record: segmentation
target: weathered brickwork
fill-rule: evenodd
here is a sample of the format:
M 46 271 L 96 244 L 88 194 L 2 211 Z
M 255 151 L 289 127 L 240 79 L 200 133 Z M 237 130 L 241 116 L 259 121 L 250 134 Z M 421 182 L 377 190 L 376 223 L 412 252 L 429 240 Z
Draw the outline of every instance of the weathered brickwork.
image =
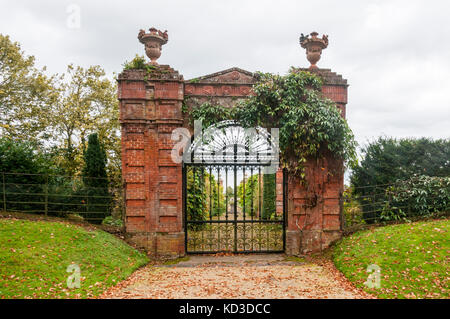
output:
M 342 233 L 342 223 L 341 197 L 343 190 L 343 171 L 341 163 L 337 163 L 329 158 L 322 159 L 310 159 L 306 164 L 306 182 L 290 176 L 288 183 L 288 227 L 287 238 L 290 245 L 287 245 L 287 254 L 298 255 L 322 250 L 329 246 L 332 242 L 340 237 Z
M 343 163 L 333 160 L 330 155 L 324 159 L 310 159 L 306 164 L 306 182 L 290 177 L 288 181 L 288 223 L 286 235 L 286 253 L 292 255 L 299 255 L 311 252 L 320 251 L 326 248 L 333 242 L 340 238 L 342 234 L 342 215 L 341 198 L 344 188 L 343 182 L 344 178 Z M 334 101 L 344 117 L 346 116 L 347 91 L 348 85 L 345 79 L 328 69 L 299 69 L 317 74 L 323 81 L 322 91 L 324 96 Z
M 141 70 L 126 70 L 118 77 L 119 84 L 120 118 L 122 129 L 122 169 L 125 186 L 126 202 L 126 227 L 127 233 L 131 240 L 148 251 L 153 256 L 179 256 L 184 254 L 184 237 L 182 221 L 182 197 L 181 190 L 182 172 L 180 164 L 174 163 L 171 159 L 170 154 L 175 142 L 171 140 L 171 134 L 174 129 L 181 127 L 183 123 L 181 109 L 183 98 L 184 84 L 182 76 L 168 66 L 159 66 L 152 75 L 147 75 Z
M 120 118 L 122 129 L 122 169 L 126 192 L 126 231 L 131 240 L 148 251 L 150 255 L 157 257 L 164 256 L 177 257 L 185 254 L 182 202 L 182 165 L 172 161 L 171 154 L 173 146 L 176 142 L 171 140 L 171 134 L 174 129 L 188 125 L 181 112 L 183 100 L 187 106 L 206 102 L 217 103 L 231 107 L 239 100 L 252 94 L 251 90 L 255 80 L 251 72 L 235 68 L 187 81 L 169 66 L 159 65 L 149 74 L 141 70 L 126 70 L 119 75 L 118 95 L 120 103 Z M 306 184 L 292 177 L 288 178 L 287 212 L 286 254 L 295 255 L 322 250 L 342 235 L 340 197 L 343 190 L 343 178 L 342 163 L 337 163 L 329 158 L 318 160 L 312 159 L 307 163 L 306 174 Z M 327 69 L 314 69 L 324 79 L 323 94 L 333 100 L 341 110 L 344 117 L 347 100 L 347 85 L 346 80 Z M 283 209 L 283 174 L 280 169 L 276 175 L 276 213 L 281 213 Z

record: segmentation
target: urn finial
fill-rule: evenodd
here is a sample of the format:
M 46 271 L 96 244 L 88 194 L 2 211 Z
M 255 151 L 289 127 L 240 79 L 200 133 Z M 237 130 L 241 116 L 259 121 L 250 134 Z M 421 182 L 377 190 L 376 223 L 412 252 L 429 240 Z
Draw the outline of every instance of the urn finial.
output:
M 139 32 L 138 37 L 139 41 L 145 45 L 145 49 L 146 55 L 151 59 L 151 64 L 155 65 L 159 64 L 155 61 L 161 56 L 162 45 L 165 45 L 168 41 L 168 35 L 167 30 L 163 32 L 153 27 L 148 30 L 151 32 L 147 33 L 141 29 Z
M 318 38 L 319 33 L 315 32 L 310 33 L 312 34 L 306 36 L 302 33 L 300 37 L 300 43 L 301 47 L 306 49 L 307 59 L 311 64 L 310 69 L 313 69 L 317 68 L 316 63 L 320 60 L 321 56 L 322 50 L 327 48 L 328 44 L 328 35 L 323 35 L 322 38 Z

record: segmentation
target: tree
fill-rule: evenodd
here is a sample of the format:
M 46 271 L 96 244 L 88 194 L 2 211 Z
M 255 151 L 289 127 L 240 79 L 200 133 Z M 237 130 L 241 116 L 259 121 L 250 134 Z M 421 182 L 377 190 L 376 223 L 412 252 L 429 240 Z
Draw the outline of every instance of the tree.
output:
M 83 180 L 84 186 L 83 192 L 86 197 L 86 211 L 87 209 L 86 219 L 93 223 L 101 223 L 106 216 L 110 215 L 111 209 L 110 205 L 111 201 L 111 196 L 108 189 L 109 184 L 106 171 L 106 154 L 104 150 L 103 145 L 99 142 L 98 136 L 96 133 L 89 135 L 88 146 L 84 154 Z
M 198 169 L 195 167 L 191 167 L 193 168 L 186 171 L 186 178 L 187 196 L 186 201 L 187 217 L 188 221 L 205 221 L 207 217 L 207 198 L 205 188 L 205 181 L 203 177 L 205 174 L 205 169 L 203 168 Z M 199 223 L 190 223 L 189 226 L 189 230 L 200 230 L 204 228 L 205 224 Z
M 270 219 L 272 215 L 276 214 L 276 174 L 263 174 L 263 204 L 262 219 Z
M 366 222 L 374 222 L 378 220 L 378 217 L 383 205 L 386 200 L 385 189 L 389 186 L 394 184 L 398 181 L 403 181 L 407 180 L 415 175 L 438 176 L 444 177 L 450 175 L 450 139 L 433 140 L 428 138 L 421 138 L 417 139 L 411 138 L 398 139 L 386 137 L 381 137 L 375 141 L 370 143 L 362 150 L 363 158 L 359 165 L 353 169 L 351 177 L 351 183 L 353 187 L 353 193 L 361 198 L 361 202 L 363 209 L 363 216 Z
M 51 154 L 42 151 L 35 143 L 28 141 L 14 140 L 7 137 L 2 137 L 0 140 L 0 172 L 24 174 L 46 174 L 52 171 Z
M 120 135 L 118 117 L 118 103 L 116 95 L 116 85 L 106 78 L 104 70 L 97 66 L 92 66 L 86 69 L 69 65 L 67 69 L 67 74 L 58 80 L 58 99 L 48 116 L 54 135 L 59 137 L 57 143 L 63 151 L 60 158 L 61 165 L 65 166 L 69 175 L 80 173 L 83 157 L 83 150 L 86 146 L 86 137 L 95 131 L 105 147 L 110 171 L 117 171 L 120 167 Z
M 244 180 L 242 180 L 238 187 L 238 198 L 239 196 L 238 202 L 239 204 L 245 212 L 246 216 L 256 216 L 259 209 L 259 176 L 256 174 L 251 176 L 246 179 L 244 184 Z M 245 185 L 245 194 L 244 191 L 244 187 Z M 245 199 L 245 205 L 243 204 Z
M 83 164 L 83 151 L 86 147 L 86 137 L 93 132 L 97 132 L 100 140 L 104 145 L 108 160 L 107 169 L 109 175 L 118 185 L 121 179 L 119 111 L 116 93 L 117 89 L 115 82 L 108 79 L 103 69 L 97 65 L 86 68 L 69 65 L 65 75 L 48 77 L 44 73 L 45 69 L 39 70 L 34 65 L 36 59 L 32 56 L 26 57 L 19 44 L 11 41 L 9 37 L 0 34 L 0 135 L 12 138 L 33 141 L 53 150 L 57 155 L 55 159 L 57 164 L 65 169 L 65 175 L 80 175 Z
M 22 140 L 35 141 L 39 141 L 51 137 L 45 132 L 48 125 L 48 119 L 45 115 L 49 113 L 57 97 L 57 93 L 53 86 L 54 77 L 48 77 L 44 74 L 45 68 L 40 70 L 35 67 L 35 58 L 32 56 L 26 56 L 17 42 L 12 42 L 9 37 L 0 34 L 0 135 Z
M 1 204 L 0 209 L 3 210 L 4 206 L 3 198 L 6 198 L 7 206 L 7 210 L 14 210 L 24 212 L 44 212 L 45 208 L 44 203 L 45 199 L 42 195 L 45 191 L 46 184 L 48 180 L 45 176 L 53 171 L 51 155 L 42 151 L 35 143 L 27 141 L 17 141 L 4 137 L 0 139 L 0 166 Z
M 212 218 L 213 217 L 218 217 L 222 216 L 225 212 L 225 202 L 226 198 L 225 196 L 223 184 L 220 180 L 216 180 L 216 176 L 212 173 L 205 172 L 205 187 L 204 191 L 206 196 L 207 202 L 207 208 Z

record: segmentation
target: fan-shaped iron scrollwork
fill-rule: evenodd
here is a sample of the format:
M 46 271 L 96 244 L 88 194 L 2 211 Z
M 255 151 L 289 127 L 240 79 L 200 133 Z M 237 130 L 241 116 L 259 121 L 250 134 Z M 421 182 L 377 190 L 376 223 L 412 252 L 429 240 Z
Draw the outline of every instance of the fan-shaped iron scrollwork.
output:
M 202 131 L 202 133 L 195 137 L 193 142 L 188 149 L 184 158 L 185 163 L 221 164 L 246 165 L 277 165 L 279 160 L 278 130 L 272 129 L 271 134 L 265 129 L 260 127 L 252 128 L 243 128 L 237 121 L 227 120 L 213 125 Z

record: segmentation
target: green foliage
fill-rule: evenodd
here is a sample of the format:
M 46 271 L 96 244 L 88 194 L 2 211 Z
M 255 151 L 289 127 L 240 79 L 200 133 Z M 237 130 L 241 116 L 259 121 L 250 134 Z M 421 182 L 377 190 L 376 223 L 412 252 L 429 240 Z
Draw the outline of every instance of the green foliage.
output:
M 123 227 L 124 225 L 123 220 L 114 218 L 113 216 L 107 216 L 102 222 L 103 225 L 106 225 L 118 227 Z
M 200 79 L 199 81 L 199 78 L 194 78 L 190 80 L 189 79 L 189 83 L 199 83 Z
M 207 102 L 193 108 L 189 111 L 185 105 L 184 108 L 184 112 L 189 113 L 190 117 L 190 123 L 193 127 L 195 119 L 196 120 L 202 121 L 203 128 L 207 128 L 212 125 L 225 120 L 229 120 L 234 118 L 236 110 L 235 108 L 226 107 L 218 104 L 212 104 Z
M 225 212 L 225 206 L 226 198 L 222 184 L 218 182 L 214 174 L 210 173 L 203 167 L 188 167 L 186 174 L 187 202 L 187 219 L 193 221 L 204 221 L 212 217 L 217 217 L 222 216 Z M 204 228 L 206 224 L 189 224 L 190 230 L 200 230 Z
M 57 92 L 54 88 L 54 77 L 47 77 L 45 74 L 45 68 L 41 70 L 35 67 L 35 58 L 32 56 L 26 56 L 17 42 L 12 42 L 9 37 L 0 34 L 0 136 L 7 136 L 11 138 L 39 142 L 50 137 L 45 130 L 48 124 L 48 119 L 41 115 L 49 112 L 57 97 Z
M 104 187 L 108 185 L 106 170 L 106 154 L 102 144 L 99 141 L 98 136 L 96 133 L 89 135 L 88 141 L 88 145 L 87 149 L 84 154 L 84 160 L 85 164 L 83 169 L 83 173 L 84 181 L 85 185 L 91 187 Z
M 47 208 L 49 216 L 66 217 L 70 214 L 73 215 L 78 214 L 82 217 L 86 217 L 86 196 L 83 192 L 83 184 L 81 179 L 57 175 L 55 176 L 47 176 L 48 184 L 42 186 L 47 187 L 47 190 L 44 189 L 43 196 L 41 196 L 43 202 L 48 201 Z M 41 211 L 43 214 L 45 208 L 41 205 Z M 18 185 L 23 189 L 24 185 Z
M 187 170 L 186 177 L 187 199 L 186 197 L 187 213 L 187 219 L 197 221 L 205 221 L 207 218 L 207 195 L 205 191 L 205 180 L 201 177 L 205 175 L 205 168 L 201 168 L 196 170 L 194 175 L 194 169 Z M 201 230 L 204 224 L 189 224 L 190 230 Z
M 141 56 L 137 54 L 136 55 L 133 59 L 133 60 L 125 62 L 123 66 L 125 71 L 126 70 L 131 70 L 135 69 L 144 70 L 148 73 L 150 73 L 156 69 L 156 66 L 151 65 L 147 63 L 144 56 Z
M 257 73 L 257 82 L 253 88 L 254 94 L 248 98 L 239 102 L 236 108 L 228 108 L 223 106 L 206 103 L 199 106 L 194 106 L 190 109 L 184 108 L 185 113 L 191 116 L 191 120 L 202 120 L 205 128 L 222 120 L 233 119 L 238 121 L 245 127 L 280 128 L 280 157 L 283 167 L 287 167 L 293 174 L 302 175 L 304 169 L 303 165 L 310 157 L 320 157 L 330 153 L 336 158 L 347 162 L 351 165 L 356 164 L 356 143 L 346 121 L 341 115 L 340 111 L 332 101 L 323 97 L 321 93 L 321 80 L 316 76 L 307 72 L 292 70 L 288 75 L 282 76 L 265 73 Z
M 351 188 L 347 188 L 343 193 L 343 211 L 345 222 L 345 226 L 348 227 L 365 224 L 363 217 L 363 212 L 360 203 L 354 198 L 353 193 Z
M 345 238 L 334 247 L 333 259 L 336 266 L 352 283 L 379 298 L 423 298 L 446 299 L 450 297 L 448 286 L 448 260 L 450 221 L 446 219 L 386 226 L 359 232 Z M 366 270 L 370 264 L 377 264 L 380 268 L 381 288 L 368 288 L 364 283 L 368 278 L 369 274 Z
M 60 78 L 57 85 L 59 93 L 58 101 L 52 108 L 51 112 L 45 115 L 50 121 L 49 130 L 54 132 L 56 144 L 60 150 L 59 165 L 65 168 L 68 175 L 78 175 L 83 165 L 83 151 L 86 147 L 88 135 L 96 132 L 104 145 L 108 160 L 108 169 L 110 176 L 115 178 L 116 182 L 120 181 L 120 173 L 116 172 L 120 169 L 120 133 L 118 120 L 119 116 L 116 84 L 106 78 L 104 70 L 98 66 L 92 66 L 88 68 L 76 67 L 69 64 L 66 74 Z
M 206 192 L 208 209 L 211 208 L 210 213 L 212 217 L 217 217 L 222 216 L 225 212 L 225 199 L 223 185 L 219 183 L 214 175 L 206 172 L 205 176 L 206 180 L 205 184 L 206 188 Z
M 244 210 L 245 206 L 245 212 L 246 216 L 256 216 L 259 208 L 259 179 L 258 175 L 252 175 L 246 179 L 244 186 L 244 180 L 239 184 L 237 193 L 239 206 Z M 244 187 L 245 189 L 245 195 L 244 192 Z
M 45 174 L 51 172 L 53 168 L 51 164 L 51 154 L 43 152 L 41 150 L 35 143 L 26 141 L 14 140 L 4 137 L 0 139 L 0 172 L 15 173 L 38 174 Z
M 98 135 L 94 133 L 89 136 L 87 150 L 85 151 L 84 158 L 83 179 L 84 187 L 82 191 L 84 195 L 89 196 L 87 206 L 87 213 L 85 219 L 93 223 L 101 223 L 104 218 L 112 212 L 110 212 L 111 196 L 108 189 L 109 185 L 106 172 L 106 155 L 103 147 L 99 141 Z
M 292 70 L 288 75 L 282 76 L 263 73 L 258 74 L 258 82 L 253 86 L 254 95 L 240 103 L 236 118 L 246 127 L 252 127 L 259 126 L 268 128 L 272 127 L 279 128 L 280 142 L 280 159 L 284 167 L 288 168 L 291 173 L 302 175 L 304 169 L 303 164 L 308 158 L 325 156 L 329 152 L 336 158 L 349 162 L 352 166 L 356 161 L 355 142 L 351 131 L 346 121 L 341 115 L 340 111 L 332 101 L 323 97 L 321 93 L 321 80 L 316 76 L 307 72 Z
M 450 140 L 434 140 L 427 138 L 414 139 L 410 138 L 403 139 L 387 138 L 382 137 L 377 140 L 369 144 L 362 150 L 363 154 L 363 159 L 358 166 L 354 168 L 351 177 L 351 183 L 353 187 L 354 194 L 361 198 L 361 204 L 363 204 L 364 218 L 368 223 L 379 221 L 380 212 L 385 208 L 383 204 L 389 200 L 385 191 L 387 187 L 394 184 L 398 181 L 406 180 L 415 175 L 440 176 L 450 176 Z
M 108 185 L 105 179 L 93 179 L 85 178 L 85 184 L 81 178 L 60 175 L 62 170 L 55 166 L 54 154 L 45 151 L 38 147 L 33 142 L 15 141 L 8 138 L 0 138 L 0 145 L 0 187 L 0 210 L 5 208 L 4 197 L 6 201 L 6 210 L 42 214 L 46 212 L 50 216 L 64 217 L 71 213 L 78 213 L 86 217 L 86 211 L 93 210 L 93 205 L 98 205 L 100 200 L 107 209 L 113 196 L 107 192 Z M 108 198 L 97 199 L 100 193 Z M 5 183 L 3 186 L 3 171 Z M 104 172 L 98 175 L 104 176 Z M 87 208 L 89 201 L 91 206 Z M 100 180 L 102 185 L 97 184 Z M 2 196 L 5 190 L 5 197 Z
M 263 202 L 262 219 L 269 219 L 276 214 L 276 174 L 263 174 Z
M 33 56 L 28 57 L 22 52 L 19 44 L 11 41 L 8 36 L 0 35 L 0 136 L 6 136 L 14 139 L 32 141 L 48 149 L 52 149 L 54 163 L 65 170 L 64 175 L 79 175 L 83 163 L 83 150 L 86 146 L 86 137 L 91 133 L 98 132 L 100 140 L 104 143 L 108 158 L 108 173 L 118 184 L 121 180 L 120 169 L 120 146 L 118 114 L 117 87 L 114 81 L 106 79 L 104 70 L 98 66 L 93 66 L 85 68 L 69 65 L 66 73 L 61 76 L 46 76 L 44 70 L 39 70 L 34 66 L 35 60 Z
M 83 228 L 69 224 L 63 223 L 0 219 L 0 267 L 1 271 L 0 282 L 1 296 L 5 298 L 29 299 L 72 298 L 92 298 L 99 295 L 108 288 L 127 278 L 133 271 L 149 262 L 147 257 L 112 235 L 99 230 L 89 231 Z M 67 267 L 72 264 L 77 264 L 80 268 L 82 280 L 80 288 L 69 289 L 66 284 L 68 276 Z
M 433 140 L 428 138 L 419 138 L 421 139 L 408 138 L 398 139 L 385 137 L 381 137 L 377 140 L 370 143 L 362 149 L 363 159 L 353 170 L 351 178 L 352 185 L 356 187 L 362 187 L 380 185 L 389 185 L 393 184 L 398 180 L 404 180 L 409 178 L 415 174 L 431 176 L 450 176 L 450 139 Z
M 3 194 L 5 190 L 5 198 L 8 203 L 7 209 L 11 211 L 44 211 L 44 197 L 38 194 L 44 194 L 47 180 L 44 174 L 48 174 L 53 171 L 51 154 L 42 152 L 33 142 L 21 141 L 15 141 L 5 137 L 0 139 L 0 175 L 0 200 L 1 204 L 0 209 L 3 210 L 4 206 Z
M 380 217 L 381 221 L 399 220 L 412 217 L 428 217 L 437 213 L 448 212 L 450 208 L 450 177 L 433 177 L 421 175 L 415 176 L 394 186 L 391 186 L 386 189 L 386 196 L 389 200 L 385 205 Z
M 63 178 L 50 175 L 45 177 L 48 174 L 79 176 L 84 164 L 83 152 L 87 145 L 87 136 L 95 131 L 104 147 L 107 158 L 107 176 L 120 188 L 121 180 L 120 134 L 118 116 L 117 86 L 114 82 L 107 79 L 104 70 L 97 66 L 86 68 L 69 65 L 65 75 L 47 77 L 44 73 L 45 69 L 39 71 L 34 65 L 34 57 L 26 57 L 18 44 L 10 41 L 9 37 L 0 34 L 0 135 L 19 141 L 32 141 L 31 151 L 22 156 L 18 154 L 9 156 L 10 160 L 2 169 L 6 172 L 19 172 L 28 174 L 20 177 L 11 175 L 7 182 L 11 182 L 8 193 L 25 193 L 20 195 L 7 194 L 10 209 L 19 209 L 39 213 L 44 211 L 44 200 L 49 202 L 47 209 L 50 215 L 64 216 L 66 212 L 79 211 L 86 205 L 86 198 L 89 194 L 80 193 L 81 182 L 70 178 Z M 38 170 L 33 167 L 38 161 L 44 164 Z M 34 202 L 34 204 L 25 206 L 14 202 Z M 120 192 L 115 193 L 116 202 L 120 204 Z M 17 151 L 17 148 L 9 148 L 10 155 Z M 29 174 L 45 174 L 41 176 L 34 176 Z

